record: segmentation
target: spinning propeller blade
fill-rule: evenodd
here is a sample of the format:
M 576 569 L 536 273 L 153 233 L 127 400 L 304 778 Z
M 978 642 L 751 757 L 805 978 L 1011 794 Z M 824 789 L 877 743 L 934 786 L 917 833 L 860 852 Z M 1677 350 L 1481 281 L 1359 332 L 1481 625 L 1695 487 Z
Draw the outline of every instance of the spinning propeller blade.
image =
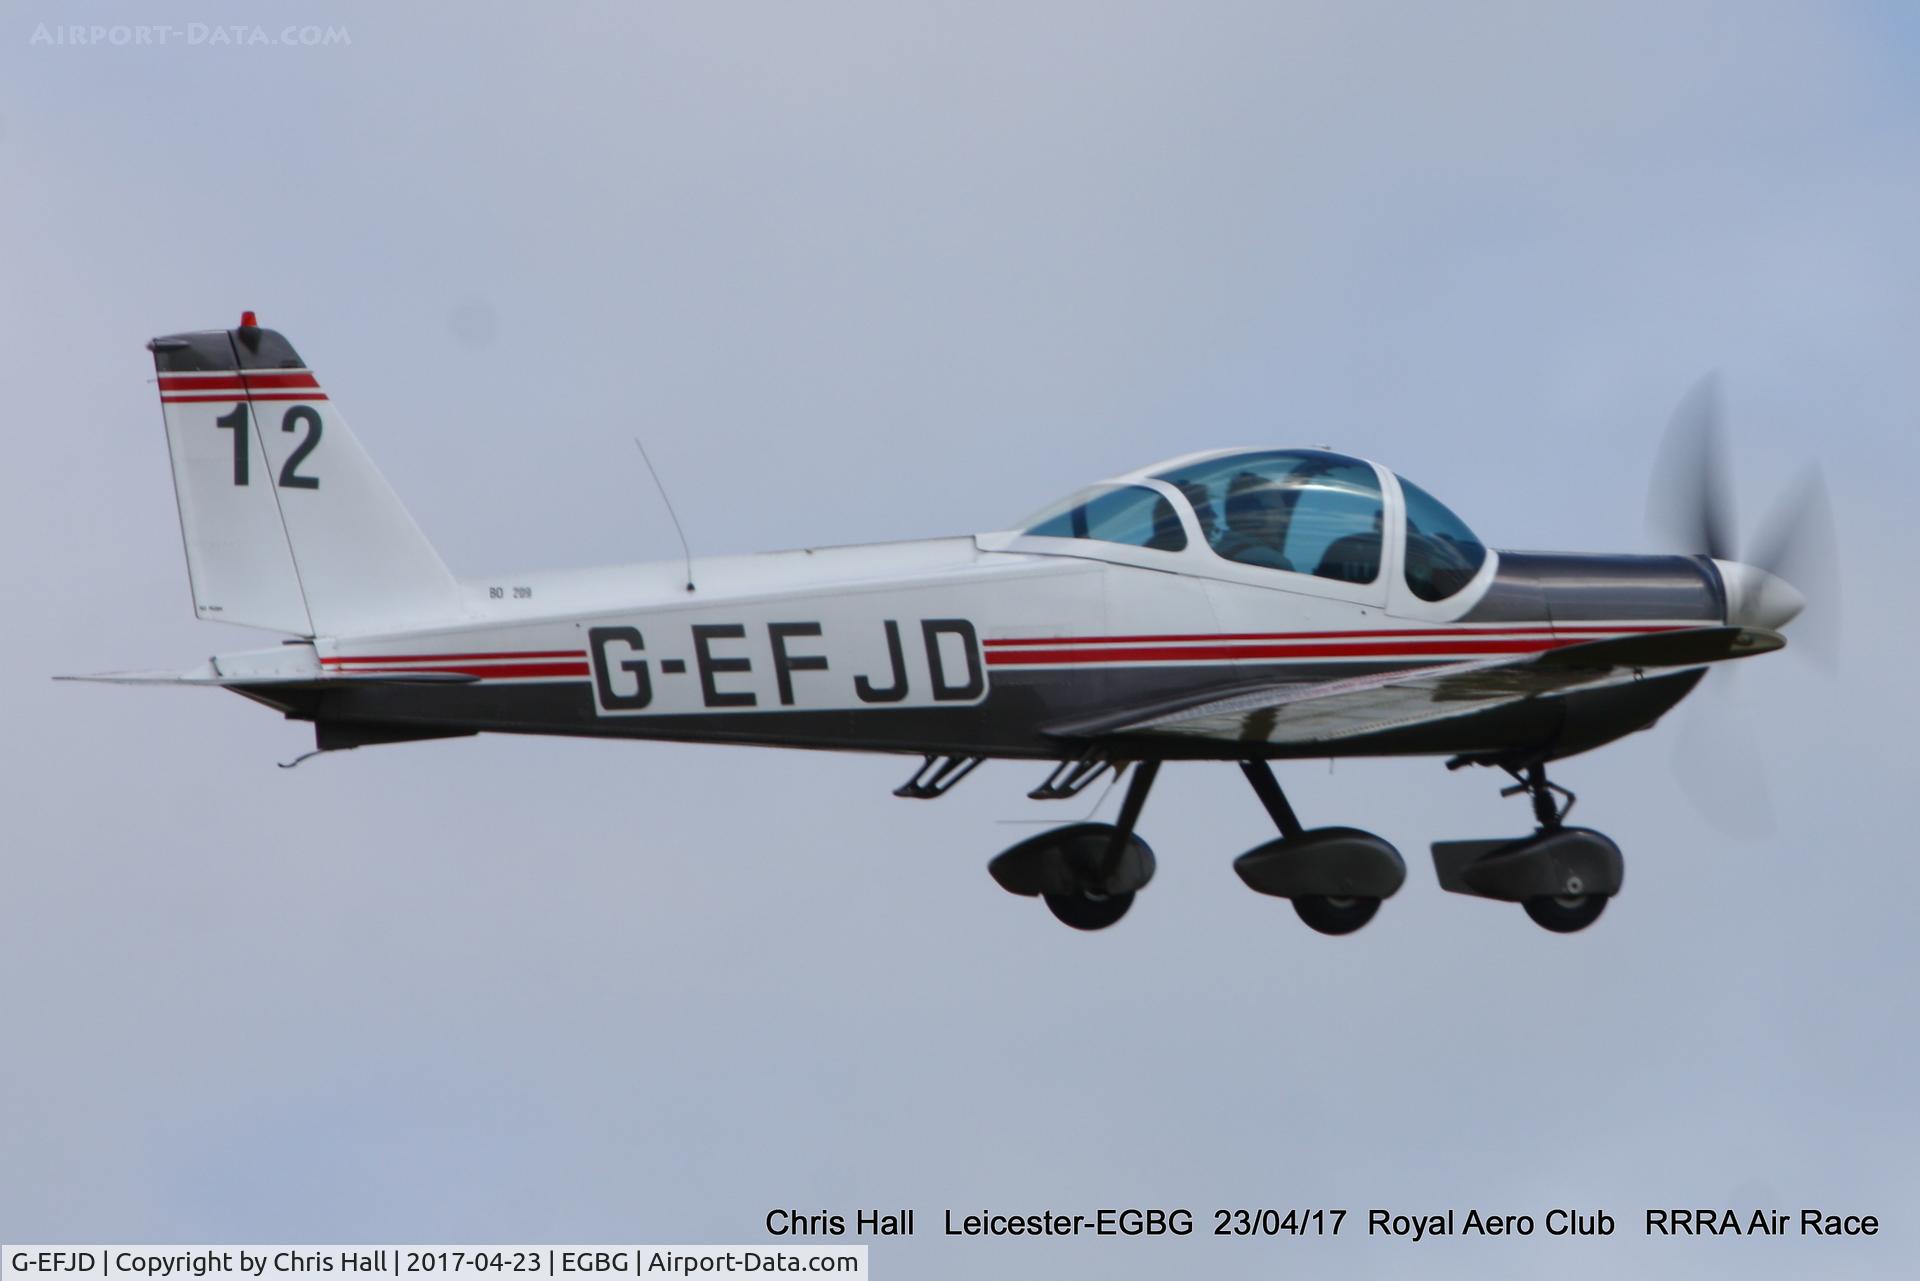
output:
M 1769 512 L 1755 541 L 1752 563 L 1794 585 L 1807 599 L 1807 607 L 1796 623 L 1793 643 L 1829 671 L 1838 670 L 1841 614 L 1839 553 L 1834 517 L 1823 475 L 1817 464 L 1810 464 L 1790 489 Z
M 1708 673 L 1705 697 L 1693 701 L 1681 721 L 1673 746 L 1672 776 L 1698 813 L 1726 836 L 1756 840 L 1773 835 L 1775 827 L 1768 770 L 1752 710 L 1732 669 Z
M 1789 604 L 1780 615 L 1794 621 L 1790 649 L 1801 648 L 1830 671 L 1836 667 L 1839 649 L 1839 556 L 1831 505 L 1819 466 L 1811 464 L 1768 514 L 1744 559 L 1738 553 L 1737 527 L 1717 376 L 1709 374 L 1681 399 L 1663 438 L 1649 492 L 1648 523 L 1658 541 L 1674 550 L 1717 559 L 1735 605 L 1743 589 L 1761 596 L 1746 596 L 1747 607 L 1763 614 L 1784 587 L 1785 597 L 1805 597 L 1804 613 Z M 1717 688 L 1692 709 L 1676 742 L 1675 778 L 1699 812 L 1732 836 L 1752 837 L 1771 833 L 1773 810 L 1752 717 L 1733 684 L 1733 671 L 1710 673 Z
M 1718 375 L 1707 374 L 1685 394 L 1671 418 L 1656 461 L 1648 502 L 1648 523 L 1660 543 L 1677 551 L 1731 561 L 1736 560 L 1734 510 L 1720 410 Z

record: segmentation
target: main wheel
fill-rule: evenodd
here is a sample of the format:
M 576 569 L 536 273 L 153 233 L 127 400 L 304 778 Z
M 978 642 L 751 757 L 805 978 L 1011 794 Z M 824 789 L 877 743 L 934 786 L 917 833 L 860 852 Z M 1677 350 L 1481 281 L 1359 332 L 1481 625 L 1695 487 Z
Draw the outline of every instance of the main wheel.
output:
M 1343 935 L 1356 931 L 1368 923 L 1377 912 L 1382 902 L 1379 898 L 1362 896 L 1338 897 L 1315 895 L 1296 895 L 1291 901 L 1297 914 L 1303 922 L 1316 931 L 1330 935 Z
M 1134 899 L 1134 892 L 1128 891 L 1107 895 L 1081 894 L 1048 894 L 1043 897 L 1049 909 L 1058 920 L 1075 929 L 1089 931 L 1104 929 L 1116 923 L 1127 913 Z
M 1539 926 L 1556 933 L 1572 933 L 1582 930 L 1597 920 L 1604 910 L 1608 900 L 1608 896 L 1597 894 L 1560 896 L 1538 896 L 1524 900 L 1523 906 L 1528 916 Z

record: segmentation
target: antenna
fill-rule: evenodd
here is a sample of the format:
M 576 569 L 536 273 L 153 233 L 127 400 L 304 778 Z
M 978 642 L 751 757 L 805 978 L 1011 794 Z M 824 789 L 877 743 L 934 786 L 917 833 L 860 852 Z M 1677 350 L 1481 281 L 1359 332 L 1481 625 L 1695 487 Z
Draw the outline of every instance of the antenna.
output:
M 692 572 L 690 548 L 665 487 L 640 438 L 636 434 L 634 442 L 661 497 L 682 545 L 686 571 L 686 590 L 690 593 L 696 591 Z

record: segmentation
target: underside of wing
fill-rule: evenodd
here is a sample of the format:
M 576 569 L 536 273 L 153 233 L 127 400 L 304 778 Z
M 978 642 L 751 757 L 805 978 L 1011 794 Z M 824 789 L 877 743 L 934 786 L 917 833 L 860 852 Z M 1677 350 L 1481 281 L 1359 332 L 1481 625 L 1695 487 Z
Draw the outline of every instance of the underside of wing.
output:
M 1050 730 L 1063 738 L 1165 736 L 1289 746 L 1329 743 L 1463 717 L 1527 699 L 1547 698 L 1660 676 L 1778 649 L 1785 643 L 1777 633 L 1753 628 L 1708 627 L 1566 645 L 1541 653 L 1390 670 L 1341 680 L 1272 684 L 1184 706 L 1134 709 Z

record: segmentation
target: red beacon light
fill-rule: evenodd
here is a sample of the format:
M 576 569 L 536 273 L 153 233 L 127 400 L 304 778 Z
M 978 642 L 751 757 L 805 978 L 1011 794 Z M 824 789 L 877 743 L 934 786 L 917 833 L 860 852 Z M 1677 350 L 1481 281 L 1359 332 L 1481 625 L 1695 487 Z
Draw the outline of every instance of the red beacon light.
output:
M 257 328 L 258 324 L 255 311 L 250 310 L 245 310 L 242 314 L 240 322 L 240 327 L 244 329 Z

